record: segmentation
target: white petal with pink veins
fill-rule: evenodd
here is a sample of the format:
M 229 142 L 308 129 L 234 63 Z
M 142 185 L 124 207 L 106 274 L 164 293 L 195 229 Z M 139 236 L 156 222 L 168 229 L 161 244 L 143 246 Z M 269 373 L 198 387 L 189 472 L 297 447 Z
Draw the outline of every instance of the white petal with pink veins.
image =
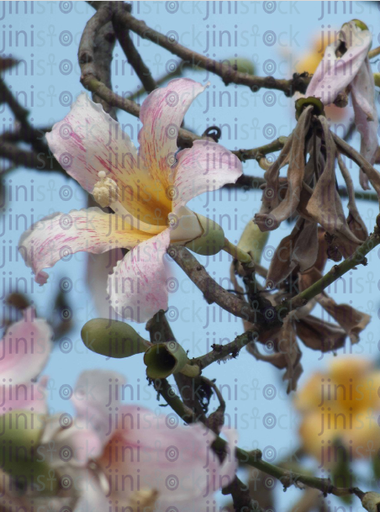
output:
M 51 340 L 53 335 L 52 330 L 48 323 L 44 320 L 35 318 L 35 313 L 33 308 L 29 308 L 24 311 L 24 318 L 8 327 L 8 328 L 3 338 L 0 342 L 0 373 L 5 385 L 9 384 L 13 386 L 20 383 L 27 383 L 38 376 L 46 364 L 51 352 L 52 346 Z M 29 398 L 21 399 L 22 391 L 20 391 L 20 401 L 24 401 L 28 402 Z
M 168 211 L 168 200 L 162 192 L 160 184 L 154 183 L 144 166 L 140 167 L 136 149 L 128 135 L 123 132 L 120 125 L 109 116 L 103 109 L 101 105 L 91 101 L 87 94 L 81 93 L 73 105 L 71 111 L 64 119 L 53 126 L 52 132 L 46 134 L 48 145 L 56 158 L 69 175 L 73 177 L 86 190 L 92 194 L 95 183 L 99 181 L 98 172 L 107 172 L 107 177 L 112 179 L 117 183 L 122 203 L 132 215 L 148 223 L 152 210 L 161 209 L 166 215 Z
M 133 247 L 139 242 L 149 239 L 151 235 L 136 229 L 130 223 L 128 218 L 106 213 L 97 207 L 80 210 L 72 210 L 69 214 L 57 213 L 47 217 L 38 222 L 22 235 L 19 242 L 19 250 L 26 263 L 36 275 L 36 281 L 40 284 L 44 284 L 48 276 L 42 269 L 50 268 L 58 261 L 64 257 L 68 259 L 76 252 L 83 251 L 98 254 L 120 247 L 127 248 Z
M 140 145 L 139 154 L 145 162 L 154 180 L 160 180 L 166 189 L 170 188 L 172 184 L 170 169 L 174 162 L 174 155 L 178 148 L 177 143 L 178 132 L 185 114 L 196 97 L 205 90 L 208 84 L 204 86 L 190 79 L 181 78 L 170 81 L 166 87 L 156 89 L 145 99 L 141 107 L 140 116 L 143 126 L 138 137 Z
M 167 309 L 168 305 L 167 272 L 163 259 L 170 242 L 170 230 L 166 229 L 162 233 L 147 240 L 128 252 L 126 256 L 118 263 L 108 281 L 108 292 L 110 296 L 110 301 L 113 308 L 119 316 L 126 320 L 130 320 L 141 323 L 147 321 L 160 309 Z
M 238 178 L 242 175 L 242 165 L 239 159 L 228 150 L 219 144 L 212 141 L 195 140 L 192 148 L 180 151 L 177 156 L 178 163 L 176 169 L 174 184 L 173 207 L 184 205 L 191 199 L 205 192 L 210 192 L 216 190 L 229 183 L 235 183 Z

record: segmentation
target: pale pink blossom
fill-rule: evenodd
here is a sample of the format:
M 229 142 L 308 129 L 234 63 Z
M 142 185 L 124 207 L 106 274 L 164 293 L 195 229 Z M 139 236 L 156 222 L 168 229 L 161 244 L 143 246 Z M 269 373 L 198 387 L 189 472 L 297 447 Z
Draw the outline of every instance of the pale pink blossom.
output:
M 35 317 L 35 310 L 30 307 L 23 311 L 23 319 L 9 326 L 0 342 L 0 374 L 2 378 L 2 384 L 0 388 L 0 399 L 1 403 L 0 414 L 4 414 L 15 409 L 20 409 L 32 411 L 36 413 L 47 413 L 45 390 L 48 379 L 42 378 L 37 384 L 36 379 L 46 364 L 52 350 L 52 329 L 46 321 Z
M 171 241 L 181 245 L 202 235 L 203 231 L 196 215 L 185 206 L 189 200 L 205 192 L 217 189 L 228 183 L 234 183 L 242 172 L 241 163 L 232 153 L 213 141 L 196 140 L 191 148 L 178 151 L 177 142 L 178 132 L 184 116 L 192 102 L 206 87 L 189 79 L 172 80 L 166 87 L 154 90 L 142 104 L 140 116 L 143 126 L 138 135 L 140 147 L 138 152 L 127 134 L 122 132 L 120 125 L 104 112 L 101 105 L 93 103 L 84 92 L 78 97 L 70 113 L 46 135 L 49 147 L 66 172 L 72 177 L 103 206 L 110 206 L 115 213 L 109 214 L 97 208 L 54 214 L 37 223 L 20 238 L 20 250 L 28 266 L 33 269 L 38 283 L 44 284 L 49 276 L 42 270 L 51 267 L 64 256 L 80 251 L 98 254 L 118 248 L 126 248 L 130 251 L 119 261 L 108 279 L 108 290 L 111 305 L 121 317 L 139 322 L 146 321 L 159 310 L 168 307 L 167 273 L 162 259 Z
M 153 412 L 137 405 L 121 404 L 123 377 L 113 372 L 90 371 L 82 373 L 74 390 L 73 397 L 76 414 L 73 424 L 67 429 L 56 430 L 53 436 L 46 437 L 55 441 L 58 454 L 69 445 L 72 456 L 69 462 L 76 473 L 84 492 L 77 510 L 92 512 L 101 512 L 129 507 L 134 512 L 144 509 L 143 504 L 156 512 L 165 512 L 172 509 L 181 512 L 206 512 L 215 492 L 233 481 L 238 464 L 234 455 L 235 433 L 227 430 L 225 433 L 229 441 L 227 454 L 221 462 L 211 448 L 216 435 L 200 423 L 187 426 L 173 413 L 168 415 L 157 415 Z M 65 461 L 56 456 L 53 467 L 67 466 Z
M 314 74 L 304 96 L 313 96 L 319 98 L 326 105 L 333 103 L 339 94 L 347 87 L 351 94 L 356 126 L 361 135 L 361 154 L 372 164 L 374 163 L 378 144 L 377 132 L 378 128 L 378 116 L 375 101 L 375 95 L 374 78 L 369 61 L 368 54 L 372 41 L 372 34 L 368 31 L 358 27 L 356 21 L 352 21 L 343 25 L 336 41 L 327 47 L 323 58 Z M 369 189 L 367 176 L 361 171 L 360 176 L 360 183 L 364 189 Z M 340 56 L 336 56 L 337 51 L 344 54 Z

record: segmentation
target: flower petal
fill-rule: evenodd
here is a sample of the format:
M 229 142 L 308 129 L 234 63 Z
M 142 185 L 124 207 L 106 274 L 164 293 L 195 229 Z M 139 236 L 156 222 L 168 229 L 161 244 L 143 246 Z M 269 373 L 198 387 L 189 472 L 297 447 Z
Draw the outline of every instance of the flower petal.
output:
M 98 254 L 120 247 L 129 248 L 133 247 L 140 241 L 147 240 L 152 236 L 145 232 L 134 229 L 128 218 L 106 213 L 97 207 L 80 210 L 73 210 L 67 214 L 57 213 L 47 217 L 38 222 L 21 236 L 19 244 L 19 249 L 25 261 L 27 266 L 31 267 L 36 275 L 36 281 L 40 284 L 44 284 L 48 276 L 42 269 L 51 267 L 63 257 L 69 258 L 74 253 L 82 251 Z
M 177 143 L 178 132 L 184 116 L 191 104 L 198 95 L 203 92 L 208 85 L 204 86 L 190 79 L 180 78 L 169 82 L 166 87 L 159 88 L 150 93 L 141 106 L 140 116 L 143 126 L 138 137 L 140 145 L 139 155 L 144 161 L 153 179 L 162 183 L 169 196 L 172 184 L 170 169 L 175 161 L 174 156 L 178 148 Z
M 177 156 L 178 163 L 176 169 L 174 184 L 175 189 L 173 200 L 173 208 L 184 205 L 191 199 L 205 192 L 210 192 L 216 190 L 229 183 L 235 183 L 238 178 L 242 175 L 242 165 L 239 159 L 232 153 L 221 145 L 211 141 L 197 140 L 190 149 L 185 149 L 179 152 Z
M 163 259 L 170 242 L 170 230 L 166 229 L 162 233 L 143 242 L 133 249 L 118 263 L 108 281 L 108 290 L 112 307 L 124 319 L 141 323 L 147 321 L 160 309 L 167 309 L 168 305 L 167 274 Z
M 374 164 L 378 145 L 378 139 L 377 135 L 378 127 L 378 116 L 375 101 L 375 86 L 372 72 L 368 57 L 367 57 L 364 62 L 352 83 L 351 88 L 352 100 L 355 116 L 355 124 L 361 135 L 361 147 L 360 152 L 369 163 Z M 360 174 L 360 182 L 363 189 L 369 190 L 368 178 L 361 169 Z
M 53 335 L 52 330 L 48 323 L 42 319 L 36 319 L 33 308 L 27 308 L 24 312 L 24 318 L 9 327 L 0 343 L 0 352 L 2 356 L 0 360 L 0 373 L 4 383 L 13 385 L 21 383 L 27 383 L 38 376 L 46 364 L 52 348 L 51 340 Z
M 215 434 L 200 423 L 183 426 L 175 415 L 157 415 L 151 411 L 140 407 L 127 405 L 118 410 L 119 427 L 114 437 L 108 445 L 99 463 L 110 477 L 118 470 L 123 475 L 127 470 L 133 481 L 139 476 L 141 489 L 157 489 L 158 493 L 157 510 L 164 511 L 175 505 L 180 511 L 206 510 L 206 500 L 212 499 L 213 493 L 233 480 L 237 465 L 235 457 L 231 456 L 234 446 L 235 438 L 231 431 L 226 431 L 229 443 L 226 459 L 221 463 L 210 447 L 215 438 Z M 127 492 L 113 486 L 112 499 L 125 500 Z M 116 455 L 120 451 L 126 455 L 123 460 Z M 196 509 L 191 506 L 195 501 L 199 505 Z M 207 476 L 213 475 L 212 479 Z
M 49 378 L 44 375 L 38 383 L 29 381 L 21 384 L 13 381 L 7 385 L 3 383 L 0 392 L 1 409 L 0 414 L 4 414 L 11 410 L 28 410 L 36 414 L 47 414 L 48 410 L 47 401 L 47 391 L 46 389 Z
M 48 145 L 56 158 L 69 175 L 75 179 L 86 190 L 91 193 L 95 184 L 99 180 L 98 173 L 105 170 L 118 185 L 122 203 L 132 215 L 145 222 L 149 223 L 155 209 L 162 210 L 164 219 L 162 224 L 166 224 L 166 216 L 170 209 L 170 203 L 164 194 L 159 194 L 157 186 L 152 180 L 144 166 L 139 166 L 137 151 L 128 135 L 123 132 L 120 125 L 105 112 L 100 104 L 92 102 L 86 93 L 81 93 L 72 107 L 71 111 L 64 119 L 53 126 L 52 132 L 46 134 Z
M 366 59 L 372 40 L 372 36 L 368 30 L 362 30 L 357 27 L 353 20 L 343 26 L 341 30 L 337 41 L 327 47 L 323 58 L 311 80 L 306 92 L 304 96 L 314 96 L 320 98 L 325 105 L 333 103 L 337 96 L 345 87 L 351 83 Z M 337 58 L 335 53 L 342 41 L 345 43 L 347 50 L 341 58 Z
M 82 453 L 88 453 L 87 460 L 100 455 L 103 447 L 109 440 L 112 435 L 115 426 L 110 415 L 110 410 L 116 410 L 121 403 L 121 393 L 119 387 L 125 384 L 125 377 L 117 372 L 96 370 L 82 372 L 77 381 L 73 395 L 71 399 L 76 410 L 77 414 L 76 420 L 72 427 L 67 430 L 78 449 L 82 448 Z M 81 434 L 85 431 L 88 431 L 89 438 Z M 88 452 L 91 447 L 92 453 Z M 82 455 L 81 460 L 85 461 Z

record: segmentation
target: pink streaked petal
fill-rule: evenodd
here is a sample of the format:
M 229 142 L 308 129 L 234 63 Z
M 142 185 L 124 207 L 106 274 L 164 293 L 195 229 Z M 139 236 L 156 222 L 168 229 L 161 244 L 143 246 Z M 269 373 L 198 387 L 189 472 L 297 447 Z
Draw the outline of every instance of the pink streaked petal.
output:
M 305 96 L 314 96 L 320 98 L 325 105 L 333 103 L 339 93 L 352 82 L 365 60 L 372 42 L 372 36 L 368 30 L 362 31 L 357 27 L 353 21 L 344 26 L 340 33 L 338 41 L 332 44 L 327 47 L 323 58 L 314 74 L 305 94 Z M 335 51 L 340 46 L 340 41 L 345 41 L 347 48 L 346 53 L 340 58 L 336 58 Z
M 209 192 L 216 190 L 229 183 L 235 183 L 238 178 L 242 175 L 242 165 L 239 159 L 232 153 L 221 145 L 211 141 L 198 140 L 194 142 L 193 147 L 189 149 L 185 149 L 179 152 L 177 156 L 178 163 L 176 169 L 174 183 L 175 191 L 173 201 L 173 209 L 179 206 L 185 205 L 189 200 L 205 192 Z
M 141 323 L 148 320 L 161 309 L 167 309 L 168 305 L 167 272 L 163 259 L 170 242 L 170 230 L 168 228 L 160 234 L 140 244 L 132 250 L 118 263 L 108 281 L 108 290 L 111 304 L 115 311 L 121 318 Z
M 31 267 L 36 276 L 36 281 L 40 284 L 45 284 L 48 275 L 41 270 L 45 268 L 51 268 L 58 261 L 64 257 L 70 259 L 71 255 L 77 252 L 84 251 L 96 254 L 100 254 L 118 247 L 131 248 L 141 241 L 149 239 L 151 235 L 133 228 L 127 218 L 103 212 L 100 208 L 90 208 L 81 210 L 72 210 L 69 214 L 57 213 L 47 217 L 38 222 L 22 235 L 19 242 L 19 250 L 27 266 Z
M 9 327 L 0 343 L 1 344 L 0 351 L 1 355 L 0 364 L 0 374 L 2 379 L 5 379 L 5 384 L 11 383 L 12 385 L 22 383 L 27 383 L 38 376 L 46 364 L 52 348 L 51 340 L 53 335 L 52 330 L 48 323 L 44 320 L 35 318 L 35 313 L 33 308 L 29 308 L 24 311 L 24 318 Z
M 156 89 L 146 98 L 141 107 L 140 116 L 143 126 L 138 137 L 140 145 L 139 153 L 148 168 L 153 179 L 162 183 L 166 190 L 173 184 L 170 173 L 170 169 L 174 161 L 174 155 L 177 150 L 177 140 L 178 132 L 185 114 L 193 101 L 206 87 L 188 78 L 179 78 L 169 82 L 166 87 Z
M 92 193 L 95 183 L 99 181 L 98 172 L 103 171 L 117 183 L 122 203 L 129 212 L 141 221 L 149 223 L 155 209 L 161 210 L 165 216 L 170 210 L 165 193 L 153 182 L 144 166 L 140 168 L 136 149 L 128 135 L 123 132 L 120 125 L 105 112 L 100 104 L 92 102 L 86 93 L 81 93 L 73 105 L 71 111 L 64 119 L 53 126 L 52 132 L 46 134 L 48 145 L 56 158 L 69 175 L 73 177 L 85 190 Z
M 47 403 L 47 391 L 46 389 L 49 378 L 45 376 L 38 382 L 15 383 L 12 379 L 12 383 L 3 383 L 0 390 L 0 397 L 1 405 L 0 414 L 4 414 L 12 410 L 27 410 L 39 414 L 47 414 L 48 410 Z
M 126 185 L 124 175 L 135 174 L 137 166 L 137 151 L 128 135 L 122 132 L 120 125 L 107 114 L 99 103 L 94 103 L 83 91 L 73 104 L 69 113 L 63 120 L 55 124 L 51 132 L 46 134 L 48 145 L 56 158 L 69 175 L 76 179 L 85 190 L 92 192 L 95 183 L 99 180 L 98 171 L 108 171 L 113 179 L 118 183 Z
M 76 425 L 79 430 L 90 430 L 96 434 L 102 447 L 109 440 L 113 433 L 115 426 L 110 415 L 110 407 L 114 410 L 120 405 L 122 395 L 120 387 L 125 384 L 125 377 L 117 372 L 98 370 L 83 371 L 77 381 L 71 401 L 72 401 L 77 413 L 77 418 Z

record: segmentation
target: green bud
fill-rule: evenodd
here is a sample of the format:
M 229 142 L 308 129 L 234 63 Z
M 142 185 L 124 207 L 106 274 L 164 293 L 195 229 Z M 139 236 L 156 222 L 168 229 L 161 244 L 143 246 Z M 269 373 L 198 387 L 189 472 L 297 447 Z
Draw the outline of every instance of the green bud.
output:
M 323 103 L 317 98 L 313 97 L 308 97 L 306 98 L 300 98 L 295 102 L 296 114 L 296 119 L 298 120 L 301 114 L 305 107 L 312 105 L 314 108 L 313 114 L 318 116 L 321 115 L 325 115 Z
M 374 81 L 376 86 L 380 87 L 380 73 L 375 73 L 373 74 L 374 78 Z
M 87 348 L 99 354 L 114 358 L 124 358 L 132 356 L 139 353 L 143 353 L 151 346 L 150 342 L 144 339 L 128 324 L 120 321 L 99 318 L 88 321 L 82 328 L 81 335 L 83 341 Z
M 234 57 L 230 59 L 227 59 L 229 63 L 233 66 L 235 66 L 238 72 L 245 73 L 252 75 L 255 75 L 255 68 L 253 62 L 249 59 L 242 57 Z
M 353 19 L 352 22 L 354 22 L 357 27 L 363 31 L 365 30 L 369 30 L 367 25 L 362 21 L 358 19 Z
M 208 218 L 196 213 L 199 222 L 203 230 L 203 234 L 184 245 L 194 252 L 201 255 L 215 255 L 223 249 L 225 242 L 224 230 L 215 222 Z
M 256 224 L 252 220 L 249 221 L 244 230 L 237 245 L 238 248 L 252 255 L 254 263 L 260 263 L 262 253 L 265 246 L 269 237 L 269 232 L 262 232 Z
M 369 512 L 379 512 L 380 508 L 380 494 L 379 494 L 375 492 L 366 492 L 361 498 L 362 504 L 365 509 Z
M 14 410 L 1 416 L 2 425 L 0 438 L 2 447 L 1 464 L 1 468 L 13 478 L 21 488 L 34 488 L 40 492 L 49 493 L 56 491 L 58 483 L 57 479 L 50 478 L 52 469 L 45 461 L 41 460 L 41 454 L 36 453 L 46 424 L 46 416 L 26 410 Z M 52 480 L 52 485 L 48 480 Z
M 152 379 L 165 378 L 175 373 L 181 372 L 193 377 L 200 374 L 198 365 L 190 366 L 188 357 L 181 345 L 174 341 L 169 342 L 159 343 L 154 344 L 145 352 L 144 361 L 147 367 L 147 376 Z

